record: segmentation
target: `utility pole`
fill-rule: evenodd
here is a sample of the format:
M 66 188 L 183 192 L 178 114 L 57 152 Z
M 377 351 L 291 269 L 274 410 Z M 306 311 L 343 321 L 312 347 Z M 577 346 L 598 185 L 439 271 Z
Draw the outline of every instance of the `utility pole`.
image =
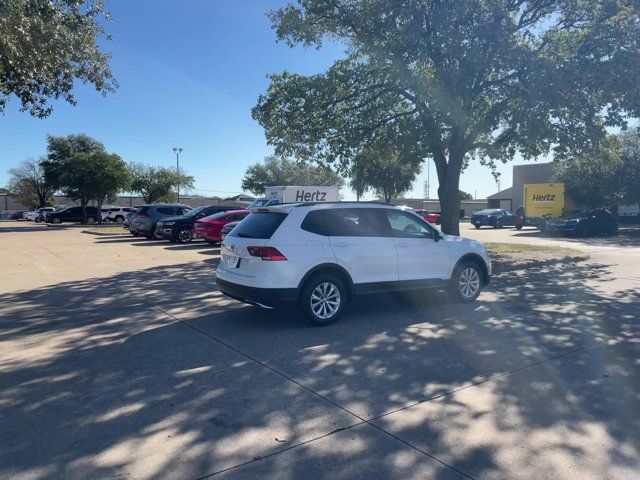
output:
M 423 195 L 427 201 L 430 197 L 430 160 L 427 160 L 427 178 L 425 182 L 424 181 L 423 191 Z
M 179 182 L 180 179 L 179 174 L 180 176 L 179 163 L 179 157 L 180 153 L 182 153 L 183 149 L 181 148 L 175 147 L 174 146 L 173 151 L 176 155 L 176 170 L 178 177 L 178 182 Z M 177 186 L 177 202 L 180 203 L 180 184 L 178 183 Z

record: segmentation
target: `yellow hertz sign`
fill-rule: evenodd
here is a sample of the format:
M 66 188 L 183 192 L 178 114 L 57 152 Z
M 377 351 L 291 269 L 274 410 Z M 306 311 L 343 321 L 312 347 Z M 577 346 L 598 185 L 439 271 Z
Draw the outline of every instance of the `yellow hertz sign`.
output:
M 562 183 L 553 183 L 549 184 L 524 184 L 524 197 L 525 213 L 527 217 L 558 217 L 562 216 L 565 206 L 565 185 Z

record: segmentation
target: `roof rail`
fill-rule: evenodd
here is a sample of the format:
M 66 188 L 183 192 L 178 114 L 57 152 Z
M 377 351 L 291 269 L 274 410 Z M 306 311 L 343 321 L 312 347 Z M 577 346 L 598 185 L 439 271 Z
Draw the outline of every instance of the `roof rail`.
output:
M 296 207 L 301 207 L 319 205 L 351 204 L 359 205 L 366 204 L 371 204 L 393 206 L 397 205 L 393 204 L 380 201 L 339 201 L 335 202 L 312 202 L 298 203 L 292 204 Z M 277 204 L 280 205 L 286 205 L 284 204 Z

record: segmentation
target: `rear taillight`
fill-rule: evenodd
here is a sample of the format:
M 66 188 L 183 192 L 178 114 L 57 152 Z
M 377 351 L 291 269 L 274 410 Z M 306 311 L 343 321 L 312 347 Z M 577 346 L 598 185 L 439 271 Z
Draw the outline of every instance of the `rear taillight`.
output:
M 258 257 L 265 261 L 286 261 L 287 259 L 279 250 L 273 247 L 255 247 L 251 246 L 247 247 L 247 251 L 251 256 Z
M 149 216 L 148 214 L 144 213 L 141 213 L 137 214 L 137 217 L 140 218 L 148 218 Z

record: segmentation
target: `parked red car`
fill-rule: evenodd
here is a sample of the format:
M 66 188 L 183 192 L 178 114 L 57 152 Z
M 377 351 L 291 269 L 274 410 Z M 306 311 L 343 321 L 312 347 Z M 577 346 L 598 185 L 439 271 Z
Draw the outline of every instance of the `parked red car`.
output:
M 231 211 L 222 212 L 206 217 L 195 222 L 194 227 L 194 233 L 199 237 L 211 244 L 218 243 L 221 241 L 221 230 L 227 223 L 240 221 L 249 214 L 249 210 L 229 210 Z
M 441 223 L 441 214 L 424 210 L 416 210 L 416 213 L 422 217 L 427 221 L 430 223 L 438 225 Z

